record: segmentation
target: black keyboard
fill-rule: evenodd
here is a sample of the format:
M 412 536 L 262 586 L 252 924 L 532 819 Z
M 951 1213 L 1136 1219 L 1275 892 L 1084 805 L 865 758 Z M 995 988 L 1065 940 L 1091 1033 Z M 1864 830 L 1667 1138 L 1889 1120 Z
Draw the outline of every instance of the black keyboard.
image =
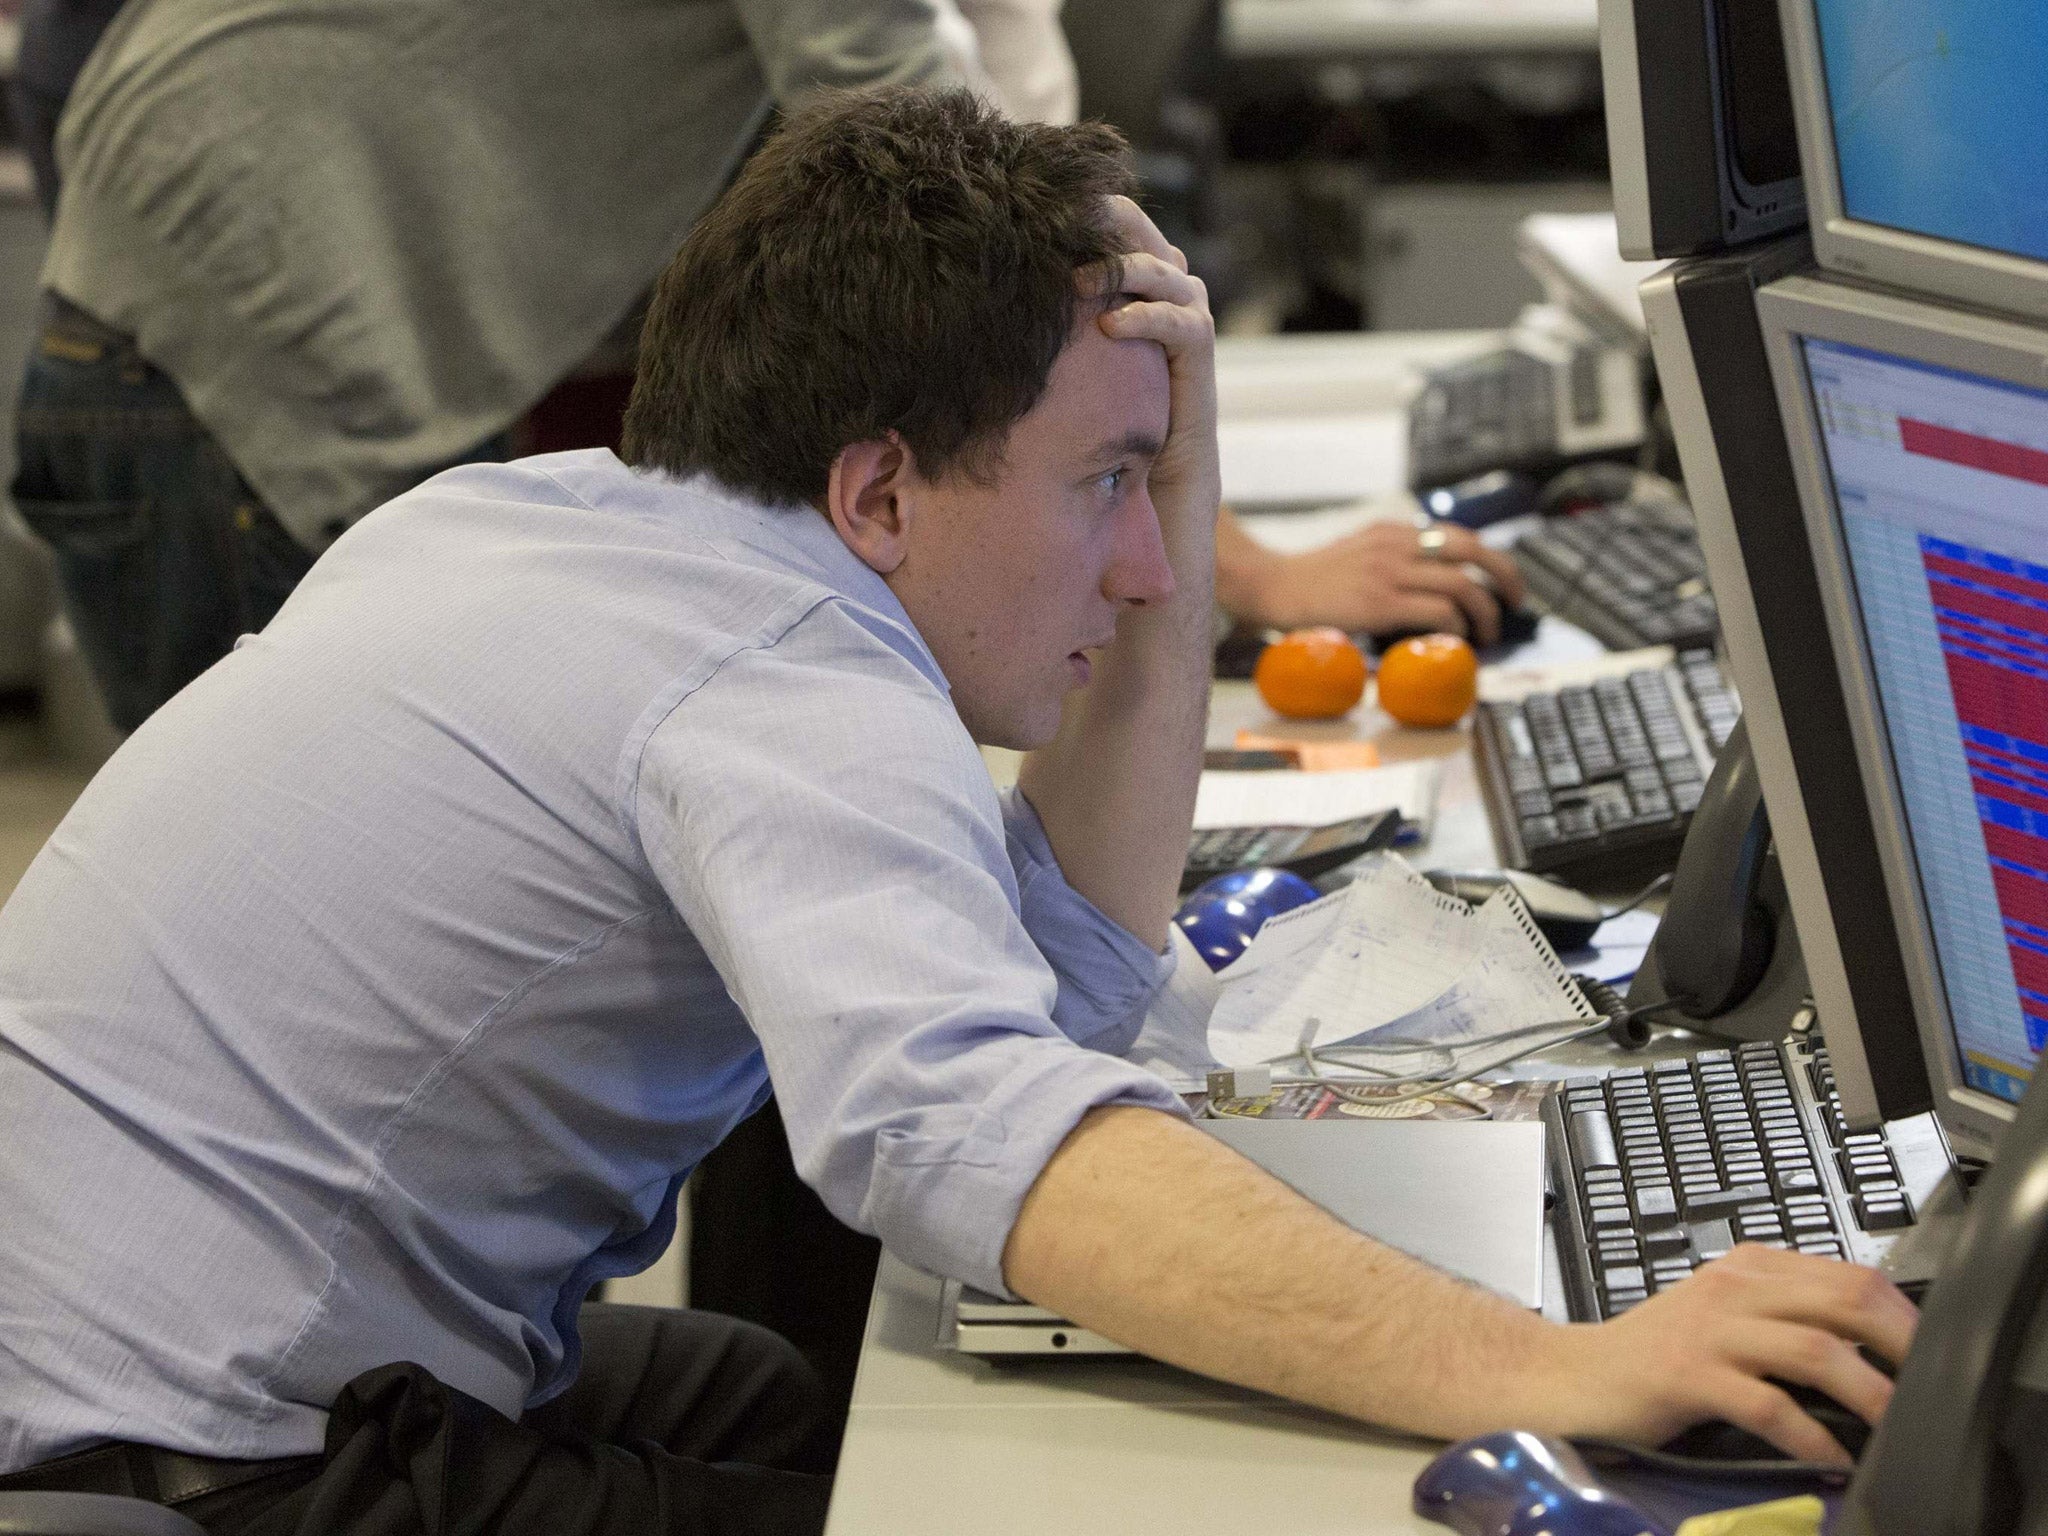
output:
M 1557 1201 L 1557 1234 L 1567 1302 L 1574 1321 L 1612 1318 L 1744 1240 L 1875 1265 L 1916 1216 L 1915 1199 L 1939 1181 L 1944 1164 L 1915 1143 L 1903 1167 L 1885 1133 L 1848 1134 L 1819 1039 L 1794 1036 L 1782 1042 L 1753 1043 L 1565 1082 L 1543 1105 Z
M 1665 643 L 1681 648 L 1711 646 L 1717 632 L 1718 617 L 1690 512 L 1676 504 L 1620 502 L 1591 508 L 1550 522 L 1520 539 L 1513 548 L 1532 596 L 1548 609 L 1591 633 L 1610 649 L 1627 650 Z
M 1409 411 L 1409 472 L 1411 484 L 1420 487 L 1441 485 L 1494 469 L 1543 465 L 1558 457 L 1556 387 L 1550 365 L 1518 349 L 1506 348 L 1430 370 Z M 1597 357 L 1588 355 L 1593 420 L 1599 413 Z M 1575 367 L 1574 405 L 1580 404 Z
M 1564 875 L 1579 882 L 1632 879 L 1672 867 L 1714 759 L 1739 717 L 1739 701 L 1709 651 L 1689 651 L 1671 661 L 1580 686 L 1481 706 L 1475 721 L 1475 744 L 1482 794 L 1504 866 Z

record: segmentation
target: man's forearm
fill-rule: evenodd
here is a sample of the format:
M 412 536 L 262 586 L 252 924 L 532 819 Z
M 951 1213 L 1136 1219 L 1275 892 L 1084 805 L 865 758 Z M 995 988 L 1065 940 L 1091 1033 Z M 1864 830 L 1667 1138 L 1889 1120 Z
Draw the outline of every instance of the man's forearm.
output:
M 1100 654 L 1090 687 L 1068 699 L 1055 741 L 1027 756 L 1018 782 L 1040 817 L 1066 880 L 1108 916 L 1156 949 L 1163 947 L 1185 856 L 1206 726 L 1213 614 L 1213 513 L 1197 509 L 1174 524 L 1162 516 L 1177 590 L 1165 603 L 1121 615 L 1116 642 Z
M 1147 1354 L 1196 1371 L 1400 1429 L 1449 1437 L 1508 1422 L 1538 1422 L 1539 1407 L 1507 1400 L 1516 1360 L 1539 1367 L 1567 1331 L 1357 1234 L 1233 1152 L 1180 1120 L 1146 1109 L 1107 1109 L 1092 1113 L 1060 1148 L 1027 1199 L 1005 1250 L 1005 1279 L 1016 1293 Z
M 1747 1244 L 1604 1325 L 1555 1325 L 1355 1233 L 1194 1127 L 1158 1111 L 1108 1107 L 1087 1114 L 1046 1165 L 1026 1198 L 1004 1249 L 1004 1277 L 1015 1292 L 1147 1354 L 1216 1377 L 1301 1400 L 1396 1429 L 1453 1438 L 1511 1427 L 1658 1443 L 1703 1418 L 1725 1418 L 1800 1458 L 1848 1464 L 1846 1453 L 1777 1381 L 1814 1386 L 1875 1423 L 1891 1394 L 1891 1383 L 1857 1351 L 1860 1344 L 1895 1362 L 1904 1360 L 1918 1314 L 1878 1272 Z

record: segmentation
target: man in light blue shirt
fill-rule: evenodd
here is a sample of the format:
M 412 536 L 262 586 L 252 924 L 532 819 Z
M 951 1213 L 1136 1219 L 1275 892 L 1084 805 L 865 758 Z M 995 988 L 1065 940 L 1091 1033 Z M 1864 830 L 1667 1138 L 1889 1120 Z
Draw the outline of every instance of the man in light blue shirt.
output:
M 1426 1434 L 1516 1425 L 1650 1437 L 1719 1414 L 1815 1456 L 1833 1445 L 1763 1374 L 1813 1382 L 1871 1414 L 1887 1389 L 1850 1341 L 1902 1353 L 1912 1309 L 1868 1271 L 1748 1249 L 1602 1329 L 1559 1329 L 1347 1231 L 1189 1126 L 1167 1086 L 1119 1059 L 1155 990 L 1200 767 L 1217 495 L 1212 329 L 1201 286 L 1135 207 L 1112 133 L 1006 124 L 969 96 L 894 92 L 814 110 L 783 129 L 691 236 L 655 296 L 623 463 L 600 451 L 453 471 L 379 509 L 334 545 L 276 619 L 141 728 L 79 800 L 0 918 L 0 1470 L 63 1488 L 127 1478 L 224 1532 L 817 1529 L 823 1492 L 760 1421 L 798 1396 L 758 1336 L 610 1319 L 639 1340 L 579 1375 L 578 1307 L 594 1281 L 643 1267 L 667 1242 L 682 1177 L 775 1084 L 799 1168 L 836 1213 L 925 1269 L 1029 1296 L 1167 1360 Z M 590 1406 L 618 1372 L 678 1386 L 665 1418 Z M 1031 748 L 1016 795 L 995 793 L 975 742 Z

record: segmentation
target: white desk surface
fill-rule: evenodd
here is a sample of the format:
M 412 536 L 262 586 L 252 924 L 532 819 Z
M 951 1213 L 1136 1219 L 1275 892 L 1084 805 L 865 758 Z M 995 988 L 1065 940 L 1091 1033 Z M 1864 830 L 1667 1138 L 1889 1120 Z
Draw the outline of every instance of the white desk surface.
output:
M 880 1269 L 826 1536 L 1134 1536 L 1149 1532 L 1276 1531 L 1294 1535 L 1443 1532 L 1408 1513 L 1409 1487 L 1437 1447 L 1371 1431 L 1343 1420 L 1137 1359 L 1060 1358 L 1004 1368 L 935 1349 L 939 1285 L 885 1254 Z
M 1544 53 L 1598 50 L 1597 0 L 1226 0 L 1223 22 L 1223 51 L 1234 58 L 1358 56 L 1375 54 Z
M 1461 359 L 1501 344 L 1498 330 L 1222 338 L 1218 347 L 1219 440 L 1225 500 L 1237 508 L 1323 504 L 1396 491 L 1406 484 L 1407 409 L 1419 383 L 1419 369 Z
M 829 1536 L 1014 1536 L 1053 1532 L 1079 1536 L 1206 1530 L 1289 1533 L 1441 1532 L 1408 1510 L 1412 1480 L 1438 1448 L 1134 1358 L 1065 1358 L 1000 1367 L 938 1348 L 939 1283 L 885 1255 L 877 1282 L 827 1531 Z M 1339 722 L 1288 722 L 1268 711 L 1247 682 L 1218 682 L 1212 696 L 1208 743 L 1229 746 L 1240 728 L 1299 737 L 1373 740 L 1386 762 L 1429 756 L 1445 759 L 1435 829 L 1416 859 L 1427 866 L 1492 866 L 1497 860 L 1463 728 L 1427 731 L 1402 728 L 1368 701 Z M 1218 350 L 1226 413 L 1256 411 L 1262 387 L 1284 395 L 1291 376 L 1361 393 L 1419 357 L 1443 357 L 1490 342 L 1491 332 L 1441 335 L 1283 338 L 1225 342 Z M 1014 778 L 1015 756 L 990 751 L 991 768 L 999 780 Z

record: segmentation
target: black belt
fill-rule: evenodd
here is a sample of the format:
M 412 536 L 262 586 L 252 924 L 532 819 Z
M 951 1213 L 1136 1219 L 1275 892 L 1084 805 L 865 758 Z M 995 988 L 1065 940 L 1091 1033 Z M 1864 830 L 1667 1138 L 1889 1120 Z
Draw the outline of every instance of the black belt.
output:
M 0 1477 L 0 1491 L 95 1493 L 142 1499 L 162 1505 L 176 1505 L 266 1476 L 318 1464 L 321 1458 L 310 1456 L 251 1461 L 210 1458 L 119 1441 L 43 1463 Z

